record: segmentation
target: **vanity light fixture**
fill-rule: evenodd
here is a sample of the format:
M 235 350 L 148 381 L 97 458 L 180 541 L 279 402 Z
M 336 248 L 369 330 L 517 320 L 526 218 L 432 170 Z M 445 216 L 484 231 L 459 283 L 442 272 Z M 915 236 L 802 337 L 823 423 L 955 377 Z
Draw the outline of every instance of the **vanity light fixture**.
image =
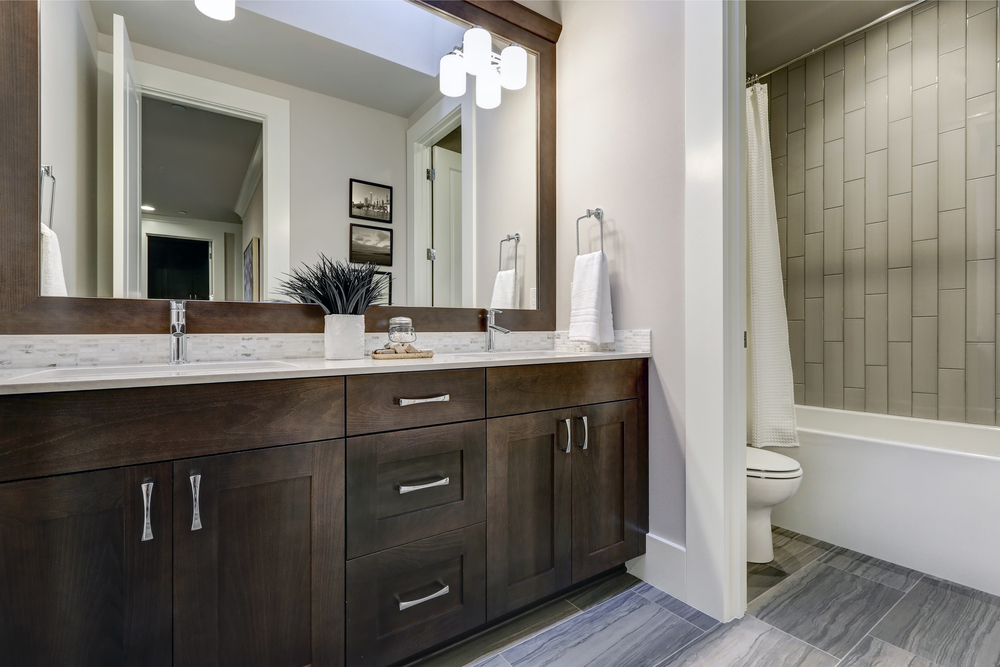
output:
M 235 0 L 195 0 L 196 7 L 205 15 L 216 20 L 223 21 L 229 21 L 234 19 L 236 5 Z
M 440 60 L 439 90 L 445 95 L 451 97 L 462 97 L 467 91 L 466 74 L 476 76 L 476 105 L 485 109 L 493 109 L 500 105 L 501 89 L 518 90 L 525 87 L 527 78 L 527 51 L 516 43 L 504 48 L 500 54 L 492 53 L 492 35 L 480 26 L 476 26 L 465 33 L 462 47 L 456 47 Z
M 141 210 L 150 212 L 155 211 L 155 207 L 148 205 L 142 205 L 140 206 Z

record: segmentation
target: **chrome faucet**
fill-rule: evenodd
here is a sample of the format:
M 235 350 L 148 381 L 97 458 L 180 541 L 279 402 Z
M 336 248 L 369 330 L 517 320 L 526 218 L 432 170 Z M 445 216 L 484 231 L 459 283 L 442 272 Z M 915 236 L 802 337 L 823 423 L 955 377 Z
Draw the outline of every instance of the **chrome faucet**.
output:
M 186 350 L 186 302 L 182 301 L 170 300 L 170 319 L 171 351 L 170 364 L 180 364 L 187 363 Z
M 486 309 L 487 319 L 486 334 L 487 332 L 486 352 L 491 353 L 495 352 L 495 336 L 496 332 L 508 335 L 511 331 L 495 324 L 495 315 L 504 311 L 491 308 Z

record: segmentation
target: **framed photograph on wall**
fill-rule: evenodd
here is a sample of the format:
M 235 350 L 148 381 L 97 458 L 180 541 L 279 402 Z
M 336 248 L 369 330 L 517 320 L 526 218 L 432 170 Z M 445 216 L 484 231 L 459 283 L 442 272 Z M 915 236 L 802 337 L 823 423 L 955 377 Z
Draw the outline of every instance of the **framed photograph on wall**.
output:
M 385 306 L 392 305 L 392 273 L 387 271 L 376 271 L 375 276 L 381 276 L 385 275 L 389 277 L 387 287 L 380 297 L 380 298 L 373 302 L 372 305 L 379 306 Z
M 349 262 L 354 263 L 371 263 L 386 266 L 392 266 L 392 229 L 355 224 L 350 224 L 350 247 Z
M 355 179 L 350 179 L 350 217 L 364 220 L 387 223 L 392 223 L 392 187 Z
M 247 302 L 257 302 L 261 301 L 260 286 L 260 237 L 252 237 L 245 248 L 243 255 L 243 300 Z

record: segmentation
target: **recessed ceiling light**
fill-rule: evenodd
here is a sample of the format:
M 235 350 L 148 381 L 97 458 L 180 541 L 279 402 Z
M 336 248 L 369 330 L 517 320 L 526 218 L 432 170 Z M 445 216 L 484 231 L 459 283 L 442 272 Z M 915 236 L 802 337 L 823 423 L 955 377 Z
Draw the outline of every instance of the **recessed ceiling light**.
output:
M 141 210 L 146 211 L 155 211 L 155 207 L 148 205 L 141 205 Z
M 171 108 L 178 111 L 185 111 L 188 109 L 187 108 L 179 104 L 173 104 L 172 103 Z

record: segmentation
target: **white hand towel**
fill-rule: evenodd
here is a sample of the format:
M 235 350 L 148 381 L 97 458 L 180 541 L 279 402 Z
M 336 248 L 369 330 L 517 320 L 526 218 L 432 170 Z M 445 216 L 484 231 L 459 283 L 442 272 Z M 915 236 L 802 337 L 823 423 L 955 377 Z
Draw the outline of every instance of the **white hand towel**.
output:
M 494 288 L 490 307 L 497 309 L 515 309 L 519 308 L 519 288 L 516 273 L 514 269 L 499 271 L 496 276 Z
M 58 238 L 55 233 L 45 224 L 41 222 L 41 296 L 67 296 L 67 292 Z
M 614 333 L 609 274 L 607 258 L 603 251 L 576 256 L 573 283 L 571 287 L 571 310 L 569 330 L 569 339 L 597 344 L 614 342 Z

